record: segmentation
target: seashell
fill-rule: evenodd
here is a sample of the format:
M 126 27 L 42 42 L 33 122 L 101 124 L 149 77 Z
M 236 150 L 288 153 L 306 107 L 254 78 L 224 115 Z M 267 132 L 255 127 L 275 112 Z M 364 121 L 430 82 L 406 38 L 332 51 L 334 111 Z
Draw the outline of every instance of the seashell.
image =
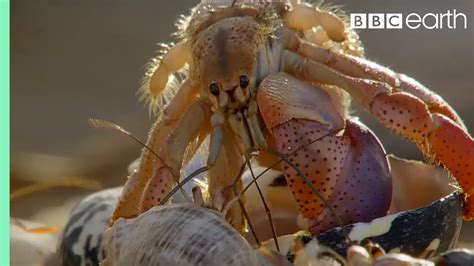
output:
M 390 161 L 394 190 L 391 209 L 391 214 L 375 219 L 368 223 L 357 223 L 344 226 L 344 230 L 339 227 L 329 230 L 313 237 L 305 235 L 296 235 L 286 236 L 293 241 L 301 241 L 307 245 L 315 241 L 336 251 L 345 258 L 349 243 L 344 232 L 347 232 L 348 236 L 352 241 L 363 242 L 369 240 L 380 245 L 389 252 L 404 253 L 416 257 L 427 258 L 453 248 L 458 238 L 462 223 L 463 209 L 463 194 L 450 185 L 451 180 L 446 172 L 437 167 L 424 164 L 420 162 L 403 160 L 390 156 Z M 269 240 L 266 245 L 275 251 L 273 240 Z M 295 253 L 283 253 L 287 258 L 291 258 Z
M 435 263 L 437 265 L 474 265 L 474 250 L 462 249 L 454 249 L 443 253 L 436 257 L 437 258 L 432 259 Z
M 374 261 L 371 265 L 376 266 L 432 266 L 436 265 L 433 262 L 421 259 L 417 259 L 407 255 L 403 254 L 389 254 L 382 256 Z
M 348 248 L 347 253 L 347 261 L 348 261 L 350 265 L 355 265 L 360 266 L 371 265 L 373 261 L 373 257 L 369 253 L 367 249 L 359 245 L 353 245 Z
M 103 244 L 103 235 L 107 227 L 109 220 L 121 193 L 122 187 L 118 187 L 93 193 L 80 202 L 72 211 L 60 240 L 59 254 L 63 265 L 97 265 L 104 259 Z M 280 184 L 279 180 L 285 180 L 278 171 L 270 170 L 258 180 L 264 190 L 265 197 L 269 199 L 280 199 L 276 201 L 269 201 L 273 216 L 280 225 L 284 226 L 279 233 L 289 234 L 298 230 L 295 224 L 297 213 L 297 206 L 292 200 L 291 192 L 286 184 Z M 246 194 L 250 218 L 260 227 L 256 228 L 259 239 L 267 239 L 271 238 L 271 233 L 267 221 L 261 219 L 263 212 L 262 205 L 254 187 L 251 187 Z M 185 203 L 184 199 L 178 192 L 172 197 L 172 202 L 177 203 Z M 248 184 L 252 179 L 249 172 L 245 173 L 243 178 L 244 184 Z M 135 162 L 129 165 L 129 173 L 134 171 L 137 165 Z M 189 194 L 192 189 L 192 185 L 189 185 L 184 188 Z M 262 170 L 258 166 L 254 166 L 255 171 Z M 250 243 L 252 244 L 254 240 L 249 234 Z M 193 168 L 186 170 L 189 172 L 193 172 Z
M 353 245 L 348 250 L 348 256 L 347 261 L 348 265 L 367 266 L 373 265 L 374 266 L 426 266 L 443 265 L 450 265 L 454 266 L 457 265 L 461 266 L 466 265 L 474 265 L 474 251 L 465 249 L 456 249 L 450 250 L 429 260 L 415 258 L 405 254 L 398 253 L 381 255 L 377 257 L 371 256 L 367 250 L 363 247 L 358 245 Z
M 133 219 L 119 219 L 105 234 L 105 241 L 104 245 L 107 256 L 104 265 L 261 265 L 263 259 L 248 243 L 242 236 L 225 221 L 219 213 L 207 208 L 192 204 L 171 204 L 173 205 L 157 206 Z
M 474 265 L 474 251 L 465 249 L 456 249 L 450 250 L 429 260 L 415 258 L 408 255 L 399 253 L 382 255 L 376 258 L 371 257 L 364 247 L 355 245 L 349 248 L 347 261 L 348 265 L 367 266 L 373 265 L 374 266 L 423 266 L 446 265 L 450 265 L 454 266 L 457 265 L 461 266 L 466 265 Z
M 380 245 L 389 251 L 394 250 L 416 256 L 428 257 L 453 247 L 458 237 L 461 227 L 463 194 L 456 192 L 444 198 L 439 200 L 428 206 L 414 210 L 402 212 L 378 218 L 369 223 L 359 223 L 348 225 L 344 227 L 349 234 L 351 240 L 359 241 L 370 240 Z M 316 239 L 334 249 L 344 255 L 347 248 L 344 234 L 340 228 L 335 228 L 316 236 Z
M 348 225 L 344 227 L 352 241 L 365 241 L 369 240 L 380 245 L 386 250 L 399 252 L 422 258 L 431 257 L 452 248 L 457 241 L 462 224 L 463 208 L 463 194 L 449 185 L 450 180 L 447 175 L 440 175 L 438 168 L 417 162 L 391 158 L 392 174 L 394 181 L 394 199 L 392 203 L 392 214 L 375 219 L 369 223 L 359 223 Z M 344 235 L 341 228 L 336 228 L 315 236 L 319 241 L 344 255 L 347 248 Z M 407 172 L 422 173 L 422 175 L 414 176 L 407 176 Z M 410 193 L 401 193 L 403 185 L 407 191 L 409 186 Z M 422 204 L 432 201 L 428 206 Z M 413 209 L 410 207 L 418 207 Z
M 303 266 L 310 265 L 346 265 L 346 260 L 335 251 L 328 247 L 320 243 L 306 232 L 304 230 L 291 235 L 286 235 L 278 237 L 278 241 L 280 249 L 280 254 L 286 257 L 287 261 L 291 263 L 291 265 Z M 264 250 L 277 251 L 275 243 L 272 239 L 264 242 L 262 247 L 258 250 Z
M 104 254 L 102 250 L 103 234 L 106 229 L 118 198 L 122 191 L 122 187 L 118 187 L 100 191 L 92 194 L 81 201 L 73 210 L 60 238 L 59 248 L 58 252 L 62 265 L 98 265 L 104 258 Z
M 417 257 L 430 257 L 452 248 L 457 240 L 462 220 L 462 194 L 450 185 L 451 180 L 446 173 L 439 168 L 414 161 L 406 161 L 391 157 L 390 162 L 392 170 L 394 190 L 390 214 L 376 219 L 368 223 L 358 223 L 345 226 L 350 238 L 356 241 L 362 241 L 369 240 L 380 245 L 388 251 L 405 253 Z M 305 246 L 321 245 L 337 252 L 345 258 L 347 243 L 345 236 L 341 228 L 335 228 L 314 237 L 293 233 L 299 230 L 298 223 L 298 211 L 291 194 L 279 171 L 270 170 L 258 180 L 272 214 L 279 237 L 279 242 L 282 255 L 294 262 L 296 254 L 291 247 L 296 240 L 300 241 Z M 66 257 L 72 255 L 83 256 L 81 261 L 89 261 L 99 262 L 103 257 L 103 253 L 97 244 L 94 248 L 98 251 L 96 257 L 90 255 L 94 252 L 78 252 L 79 249 L 84 250 L 90 249 L 91 243 L 98 244 L 95 239 L 102 239 L 102 234 L 120 192 L 118 187 L 117 192 L 108 194 L 112 197 L 105 201 L 101 192 L 92 195 L 76 207 L 68 224 L 67 236 L 75 226 L 82 225 L 84 234 L 89 234 L 92 241 L 87 244 L 86 237 L 81 236 L 77 238 L 76 244 L 65 244 L 73 238 L 62 239 L 62 255 Z M 257 235 L 261 241 L 271 239 L 271 230 L 258 194 L 252 187 L 246 194 L 246 206 Z M 92 230 L 86 228 L 96 228 L 86 223 L 93 222 L 96 218 L 87 220 L 82 217 L 95 217 L 102 221 L 102 229 Z M 109 206 L 101 212 L 90 207 L 91 202 L 100 202 Z M 277 251 L 272 239 L 265 243 L 271 252 Z M 246 237 L 248 242 L 243 242 L 248 246 L 254 242 L 253 236 L 249 233 Z M 244 183 L 248 184 L 252 179 L 248 173 L 244 175 Z M 139 224 L 133 219 L 120 222 L 127 224 Z M 161 224 L 162 215 L 155 219 L 155 224 Z M 143 248 L 147 253 L 154 249 Z M 254 166 L 254 171 L 259 172 L 258 166 Z M 179 202 L 179 198 L 175 197 L 173 202 Z M 217 216 L 213 211 L 205 210 Z M 81 216 L 76 215 L 82 212 Z M 305 254 L 315 254 L 309 252 Z

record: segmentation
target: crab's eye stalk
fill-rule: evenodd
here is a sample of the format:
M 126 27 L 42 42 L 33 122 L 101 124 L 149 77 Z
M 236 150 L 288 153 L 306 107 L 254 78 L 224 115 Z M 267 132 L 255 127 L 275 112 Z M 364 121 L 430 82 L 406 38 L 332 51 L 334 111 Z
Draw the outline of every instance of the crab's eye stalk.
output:
M 213 82 L 215 83 L 211 83 L 209 87 L 211 94 L 215 95 L 216 96 L 220 95 L 219 94 L 219 85 L 218 87 L 217 83 Z
M 245 88 L 249 85 L 249 79 L 247 75 L 242 75 L 239 77 L 240 87 L 244 89 Z

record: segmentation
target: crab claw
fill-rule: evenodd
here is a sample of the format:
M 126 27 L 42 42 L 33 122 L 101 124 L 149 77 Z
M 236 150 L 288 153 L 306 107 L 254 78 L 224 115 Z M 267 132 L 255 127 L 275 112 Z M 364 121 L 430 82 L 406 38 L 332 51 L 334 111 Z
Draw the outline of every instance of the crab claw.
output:
M 413 79 L 405 75 L 396 73 L 385 67 L 361 58 L 346 55 L 341 53 L 337 54 L 319 47 L 293 36 L 289 36 L 286 42 L 289 49 L 296 52 L 285 52 L 283 62 L 284 69 L 289 72 L 313 82 L 338 86 L 346 91 L 364 107 L 370 112 L 386 127 L 400 135 L 416 143 L 426 156 L 450 171 L 459 183 L 465 195 L 465 220 L 474 220 L 474 146 L 474 142 L 461 119 L 448 103 L 435 93 Z
M 292 76 L 282 73 L 276 73 L 268 76 L 260 85 L 257 97 L 264 122 L 274 138 L 275 148 L 279 153 L 287 157 L 288 161 L 280 164 L 297 203 L 304 223 L 313 235 L 335 227 L 355 222 L 368 221 L 386 214 L 390 204 L 391 194 L 391 180 L 385 152 L 375 136 L 365 126 L 354 120 L 342 120 L 326 91 L 321 87 L 302 82 Z
M 379 141 L 371 131 L 358 121 L 348 120 L 345 127 L 344 136 L 350 139 L 350 146 L 349 151 L 344 161 L 341 165 L 341 170 L 338 180 L 331 196 L 328 201 L 334 208 L 337 214 L 345 219 L 355 221 L 368 221 L 386 214 L 389 208 L 392 194 L 392 189 L 391 176 L 385 152 Z M 314 234 L 331 228 L 337 221 L 327 207 L 326 207 L 323 213 L 312 226 L 309 231 Z

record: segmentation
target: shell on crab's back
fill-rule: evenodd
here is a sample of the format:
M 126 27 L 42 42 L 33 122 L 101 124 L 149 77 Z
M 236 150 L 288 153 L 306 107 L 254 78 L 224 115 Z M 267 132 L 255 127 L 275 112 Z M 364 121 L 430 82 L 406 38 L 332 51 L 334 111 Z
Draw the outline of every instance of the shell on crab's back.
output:
M 258 255 L 251 247 L 242 236 L 237 233 L 220 215 L 213 211 L 199 206 L 188 204 L 176 204 L 172 205 L 154 207 L 147 212 L 134 219 L 120 219 L 106 232 L 104 246 L 107 256 L 104 265 L 220 265 L 259 265 Z

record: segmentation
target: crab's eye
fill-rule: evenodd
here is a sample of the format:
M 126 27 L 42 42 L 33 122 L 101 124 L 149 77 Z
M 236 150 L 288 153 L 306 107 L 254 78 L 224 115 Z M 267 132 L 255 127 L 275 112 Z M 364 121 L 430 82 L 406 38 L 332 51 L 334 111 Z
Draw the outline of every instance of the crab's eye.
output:
M 241 75 L 239 78 L 240 83 L 240 87 L 242 88 L 246 88 L 247 87 L 249 83 L 249 79 L 247 75 Z
M 219 94 L 219 85 L 218 87 L 217 83 L 211 83 L 209 87 L 211 94 L 216 95 L 214 96 L 218 96 Z

